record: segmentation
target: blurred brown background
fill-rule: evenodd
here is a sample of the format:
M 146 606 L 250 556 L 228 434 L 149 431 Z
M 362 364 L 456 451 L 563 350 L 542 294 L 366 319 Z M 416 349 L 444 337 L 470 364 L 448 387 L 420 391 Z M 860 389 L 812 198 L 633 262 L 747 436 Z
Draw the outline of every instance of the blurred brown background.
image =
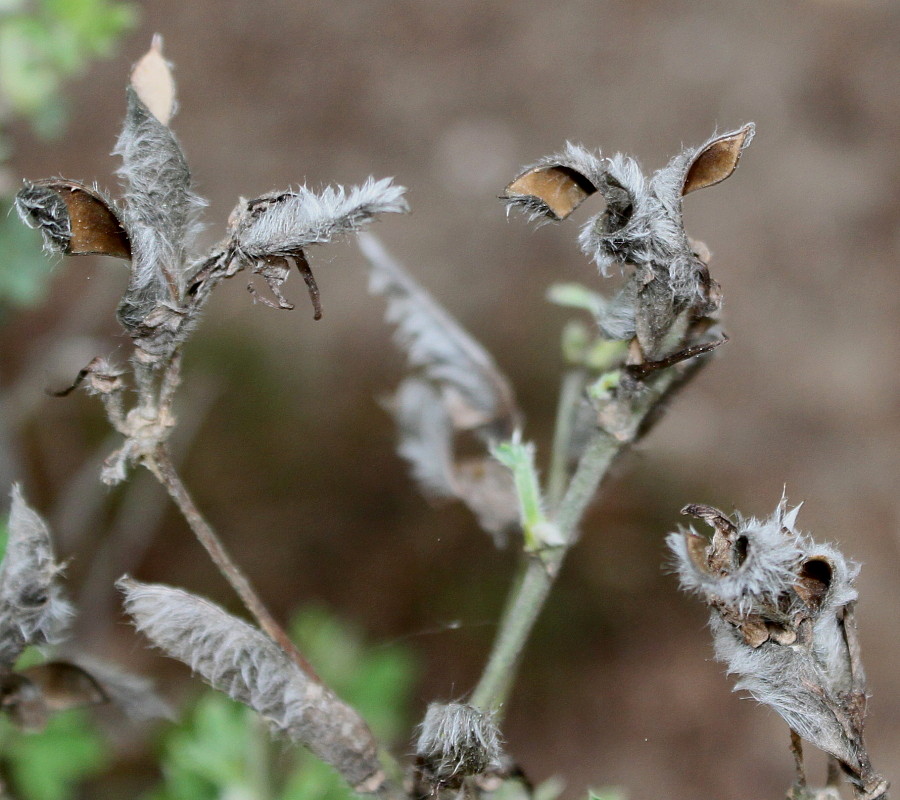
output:
M 173 124 L 210 206 L 204 244 L 215 241 L 236 198 L 307 181 L 313 186 L 390 175 L 410 188 L 411 216 L 379 222 L 375 233 L 496 356 L 515 384 L 528 418 L 526 432 L 546 456 L 560 374 L 559 333 L 567 315 L 542 300 L 548 283 L 565 279 L 605 285 L 576 246 L 577 221 L 533 231 L 495 199 L 519 167 L 573 139 L 608 152 L 628 151 L 653 170 L 681 147 L 753 119 L 759 132 L 731 181 L 687 199 L 687 230 L 713 249 L 712 275 L 724 286 L 729 343 L 637 452 L 624 459 L 593 510 L 531 644 L 507 719 L 508 746 L 535 779 L 562 774 L 573 798 L 588 786 L 623 785 L 631 798 L 781 798 L 793 775 L 786 728 L 774 714 L 734 695 L 712 655 L 702 607 L 678 592 L 661 542 L 689 501 L 762 515 L 772 511 L 785 485 L 791 501 L 806 501 L 799 523 L 861 562 L 859 617 L 872 697 L 868 737 L 875 766 L 900 781 L 900 486 L 898 247 L 900 5 L 893 2 L 677 2 L 673 0 L 471 2 L 147 0 L 117 59 L 98 64 L 71 88 L 73 113 L 63 145 L 31 141 L 24 126 L 15 130 L 16 170 L 32 179 L 57 174 L 114 186 L 112 149 L 121 119 L 127 70 L 159 31 L 177 71 L 181 109 Z M 251 303 L 243 275 L 221 288 L 189 350 L 181 409 L 186 478 L 203 508 L 279 615 L 314 600 L 365 626 L 377 641 L 404 637 L 424 655 L 425 672 L 416 701 L 464 697 L 476 680 L 513 567 L 512 553 L 496 552 L 463 508 L 434 509 L 418 496 L 393 450 L 394 432 L 377 399 L 394 388 L 403 370 L 354 243 L 311 251 L 326 316 L 315 324 L 300 279 L 287 284 L 298 310 L 281 314 Z M 79 635 L 94 648 L 154 671 L 164 667 L 122 623 L 109 581 L 127 568 L 139 578 L 179 584 L 237 608 L 228 590 L 147 475 L 130 494 L 99 488 L 96 461 L 113 446 L 97 403 L 82 396 L 49 401 L 44 386 L 63 385 L 95 354 L 125 357 L 127 346 L 112 313 L 126 276 L 118 262 L 79 260 L 58 264 L 51 298 L 43 307 L 11 319 L 2 332 L 2 369 L 22 394 L 23 422 L 8 446 L 10 469 L 54 524 L 83 604 Z M 170 696 L 187 692 L 186 671 L 166 670 Z M 460 629 L 429 633 L 456 620 Z

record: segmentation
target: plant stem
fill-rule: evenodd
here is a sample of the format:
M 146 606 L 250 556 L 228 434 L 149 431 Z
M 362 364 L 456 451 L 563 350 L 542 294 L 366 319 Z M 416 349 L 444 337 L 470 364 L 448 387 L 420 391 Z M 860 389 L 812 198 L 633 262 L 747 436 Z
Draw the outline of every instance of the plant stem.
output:
M 522 652 L 569 550 L 577 537 L 577 529 L 587 508 L 616 457 L 639 437 L 642 424 L 671 391 L 691 378 L 703 363 L 695 359 L 667 369 L 658 375 L 653 382 L 636 387 L 626 400 L 611 399 L 609 404 L 619 406 L 620 425 L 615 435 L 597 428 L 580 458 L 575 472 L 561 500 L 555 505 L 553 493 L 562 493 L 556 484 L 565 478 L 565 454 L 572 431 L 560 431 L 560 427 L 571 424 L 571 414 L 580 389 L 574 378 L 567 377 L 560 397 L 551 473 L 551 518 L 557 525 L 563 544 L 530 556 L 525 554 L 502 617 L 490 656 L 470 702 L 478 709 L 499 714 L 510 692 Z
M 145 458 L 144 463 L 162 484 L 178 507 L 196 537 L 262 629 L 297 665 L 306 674 L 315 681 L 321 683 L 313 668 L 296 647 L 265 606 L 242 571 L 232 559 L 210 524 L 204 519 L 181 480 L 165 445 L 161 443 L 150 457 Z
M 524 555 L 519 578 L 514 585 L 490 657 L 472 697 L 471 704 L 484 711 L 499 712 L 508 696 L 514 679 L 520 656 L 547 598 L 567 552 L 573 541 L 577 525 L 614 458 L 627 443 L 615 439 L 602 431 L 598 431 L 580 460 L 578 468 L 556 513 L 556 521 L 565 544 L 545 551 L 539 556 Z
M 249 581 L 227 552 L 213 529 L 200 513 L 188 491 L 182 482 L 165 445 L 160 443 L 151 456 L 144 457 L 144 463 L 166 489 L 178 507 L 194 534 L 265 633 L 277 644 L 312 681 L 322 684 L 314 669 L 299 651 L 259 598 Z M 390 754 L 380 748 L 377 755 L 382 767 L 381 772 L 372 776 L 374 780 L 371 786 L 353 788 L 359 793 L 376 794 L 387 800 L 405 800 L 405 795 L 395 776 L 402 774 L 399 766 Z M 372 737 L 365 722 L 357 713 L 359 725 L 365 729 L 367 737 Z
M 550 511 L 555 511 L 561 501 L 565 491 L 567 482 L 571 443 L 578 403 L 583 391 L 585 382 L 585 372 L 581 368 L 568 372 L 564 377 L 558 403 L 548 480 L 547 498 Z

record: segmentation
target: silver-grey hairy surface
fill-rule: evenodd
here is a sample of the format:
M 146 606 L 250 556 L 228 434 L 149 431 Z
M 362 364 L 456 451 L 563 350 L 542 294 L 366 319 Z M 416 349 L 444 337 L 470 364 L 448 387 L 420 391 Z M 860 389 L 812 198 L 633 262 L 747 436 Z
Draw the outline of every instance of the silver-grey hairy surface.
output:
M 682 196 L 692 191 L 719 183 L 735 170 L 742 151 L 753 138 L 754 126 L 749 124 L 738 130 L 713 137 L 697 149 L 685 149 L 647 179 L 634 157 L 620 154 L 607 158 L 569 142 L 562 152 L 544 158 L 524 170 L 507 188 L 504 196 L 509 208 L 520 208 L 532 219 L 543 222 L 565 220 L 589 195 L 600 193 L 607 207 L 584 224 L 578 237 L 583 251 L 596 263 L 602 275 L 608 275 L 611 268 L 630 269 L 630 279 L 598 318 L 599 327 L 609 338 L 625 340 L 636 337 L 646 361 L 658 360 L 678 348 L 667 336 L 682 315 L 707 316 L 717 311 L 721 299 L 701 254 L 685 233 L 682 212 Z
M 667 542 L 675 561 L 682 588 L 699 596 L 708 604 L 716 657 L 727 665 L 728 672 L 739 677 L 735 688 L 746 690 L 754 699 L 773 708 L 796 734 L 835 757 L 862 798 L 882 797 L 888 786 L 873 770 L 863 742 L 866 690 L 853 613 L 857 592 L 853 584 L 859 568 L 832 546 L 818 543 L 795 527 L 799 506 L 789 510 L 783 499 L 768 519 L 736 517 L 734 521 L 713 507 L 690 505 L 682 511 L 710 523 L 715 533 L 708 539 L 690 528 L 669 535 Z
M 304 744 L 360 787 L 380 770 L 371 734 L 359 717 L 327 688 L 304 673 L 273 641 L 258 630 L 206 600 L 179 589 L 157 584 L 145 584 L 124 577 L 117 585 L 125 593 L 125 608 L 137 627 L 162 651 L 188 665 L 213 687 L 255 710 L 277 730 L 296 742 Z
M 483 527 L 501 543 L 503 531 L 518 521 L 517 501 L 509 471 L 486 454 L 486 447 L 492 440 L 510 438 L 520 418 L 511 386 L 488 352 L 389 255 L 373 235 L 364 234 L 359 237 L 360 247 L 370 263 L 370 291 L 387 299 L 386 321 L 396 326 L 395 343 L 404 351 L 413 374 L 402 382 L 390 403 L 399 431 L 399 454 L 410 463 L 413 474 L 425 494 L 432 497 L 457 497 L 475 513 Z M 458 435 L 472 433 L 482 454 L 466 458 L 456 456 Z
M 9 670 L 26 646 L 47 644 L 59 641 L 64 634 L 72 611 L 57 580 L 61 567 L 55 560 L 49 530 L 42 518 L 27 505 L 18 486 L 13 486 L 12 503 L 9 520 L 6 553 L 0 566 L 0 670 Z
M 319 317 L 318 292 L 302 248 L 327 242 L 339 235 L 356 232 L 381 214 L 407 211 L 403 188 L 392 184 L 391 179 L 369 180 L 353 188 L 329 187 L 318 193 L 305 187 L 270 193 L 249 201 L 241 200 L 224 239 L 204 256 L 191 252 L 200 212 L 207 202 L 194 193 L 187 159 L 169 124 L 175 109 L 175 86 L 168 63 L 163 59 L 161 38 L 156 37 L 148 54 L 135 66 L 128 89 L 125 121 L 114 151 L 122 160 L 118 171 L 123 187 L 121 207 L 97 188 L 62 179 L 27 182 L 15 200 L 22 221 L 42 232 L 47 249 L 68 255 L 105 254 L 130 261 L 130 281 L 118 309 L 118 317 L 136 345 L 140 362 L 149 368 L 164 365 L 189 336 L 210 293 L 219 282 L 246 268 L 263 277 L 278 302 L 263 301 L 278 308 L 292 308 L 279 291 L 293 264 L 299 268 L 308 286 Z
M 492 716 L 464 703 L 435 703 L 429 705 L 421 725 L 416 747 L 416 753 L 424 773 L 433 781 L 446 784 L 458 778 L 480 774 L 490 769 L 498 768 L 503 754 L 499 731 Z

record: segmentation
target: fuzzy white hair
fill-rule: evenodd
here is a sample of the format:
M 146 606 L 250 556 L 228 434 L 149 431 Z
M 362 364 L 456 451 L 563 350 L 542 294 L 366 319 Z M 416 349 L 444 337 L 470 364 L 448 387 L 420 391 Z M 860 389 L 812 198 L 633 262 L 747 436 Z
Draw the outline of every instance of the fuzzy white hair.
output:
M 292 256 L 308 245 L 326 243 L 340 235 L 356 232 L 383 213 L 402 213 L 409 210 L 404 198 L 405 188 L 394 184 L 391 178 L 376 180 L 370 176 L 362 185 L 345 190 L 343 186 L 327 187 L 318 194 L 304 186 L 281 194 L 257 214 L 253 214 L 234 234 L 238 254 L 248 261 L 255 261 L 270 256 Z
M 415 754 L 425 763 L 430 774 L 435 780 L 445 782 L 453 778 L 480 774 L 490 769 L 499 767 L 503 753 L 500 734 L 494 715 L 483 712 L 467 704 L 433 702 L 428 706 L 424 719 L 420 725 Z
M 374 740 L 365 724 L 323 684 L 311 678 L 293 662 L 277 644 L 255 628 L 231 615 L 212 603 L 182 590 L 158 584 L 144 584 L 125 577 L 116 584 L 125 593 L 125 606 L 139 630 L 168 655 L 187 664 L 213 687 L 254 709 L 276 729 L 296 742 L 305 744 L 318 756 L 335 767 L 355 785 L 361 785 L 379 771 Z
M 117 171 L 123 182 L 125 205 L 123 218 L 132 246 L 132 302 L 142 297 L 149 304 L 167 297 L 167 274 L 176 282 L 179 292 L 183 287 L 187 247 L 198 228 L 198 214 L 207 203 L 191 191 L 191 175 L 182 149 L 171 130 L 156 118 L 144 104 L 132 87 L 127 90 L 128 103 L 125 122 L 113 153 L 122 156 L 122 164 Z
M 49 529 L 44 521 L 24 500 L 19 485 L 12 488 L 12 501 L 8 527 L 8 538 L 5 557 L 0 568 L 0 669 L 10 669 L 26 646 L 56 643 L 63 638 L 73 611 L 57 581 L 61 568 L 55 561 Z
M 710 621 L 716 658 L 726 664 L 728 673 L 740 676 L 734 690 L 746 690 L 753 698 L 775 710 L 798 735 L 840 760 L 852 775 L 861 776 L 869 768 L 856 718 L 851 711 L 853 693 L 859 691 L 861 665 L 855 664 L 846 629 L 848 612 L 858 595 L 852 583 L 859 569 L 832 546 L 819 544 L 795 527 L 799 506 L 789 510 L 783 497 L 772 516 L 762 519 L 738 517 L 734 524 L 723 517 L 713 523 L 718 532 L 702 554 L 698 550 L 699 536 L 691 529 L 669 535 L 667 542 L 674 555 L 682 587 L 701 596 L 710 607 Z

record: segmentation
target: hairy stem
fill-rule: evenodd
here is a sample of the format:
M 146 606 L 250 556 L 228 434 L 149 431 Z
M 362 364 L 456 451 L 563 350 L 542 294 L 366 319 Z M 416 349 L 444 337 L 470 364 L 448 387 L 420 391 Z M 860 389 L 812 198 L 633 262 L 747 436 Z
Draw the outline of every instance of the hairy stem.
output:
M 144 463 L 162 484 L 178 507 L 196 537 L 262 629 L 311 679 L 321 682 L 312 667 L 299 651 L 265 606 L 242 571 L 232 559 L 213 529 L 200 513 L 187 489 L 182 482 L 165 445 L 159 444 L 152 456 L 146 457 Z
M 265 606 L 242 571 L 230 557 L 213 529 L 200 513 L 188 491 L 181 480 L 165 445 L 160 443 L 151 456 L 145 457 L 144 463 L 163 485 L 178 507 L 194 534 L 265 633 L 284 651 L 311 680 L 322 683 L 312 667 L 299 651 Z M 406 797 L 395 776 L 402 774 L 391 754 L 380 748 L 378 754 L 381 770 L 371 776 L 365 785 L 356 785 L 346 776 L 354 791 L 363 794 L 375 794 L 386 800 L 400 800 Z M 359 724 L 368 731 L 366 723 L 359 717 Z
M 547 598 L 567 552 L 573 541 L 578 523 L 613 460 L 626 443 L 615 440 L 603 431 L 598 431 L 580 460 L 577 470 L 555 515 L 557 524 L 565 544 L 545 551 L 539 556 L 524 555 L 519 578 L 514 585 L 490 656 L 471 701 L 475 707 L 485 711 L 498 712 L 508 697 L 517 669 L 521 654 Z
M 582 454 L 574 474 L 561 500 L 556 504 L 551 493 L 552 520 L 557 524 L 563 544 L 532 555 L 524 554 L 517 578 L 511 590 L 488 661 L 472 697 L 472 704 L 483 711 L 500 712 L 510 693 L 522 652 L 569 550 L 576 539 L 579 523 L 615 458 L 641 435 L 643 425 L 673 389 L 680 387 L 695 374 L 702 362 L 694 361 L 664 370 L 652 383 L 637 386 L 627 401 L 611 400 L 610 404 L 620 404 L 619 413 L 627 409 L 615 435 L 598 428 Z M 559 431 L 559 425 L 570 425 L 573 406 L 579 392 L 573 380 L 571 387 L 564 384 L 559 407 L 550 481 L 559 481 L 558 472 L 565 476 L 565 462 L 562 454 L 572 433 Z
M 585 384 L 585 370 L 578 369 L 568 372 L 564 377 L 559 397 L 548 479 L 547 499 L 550 510 L 555 511 L 562 499 L 567 485 L 571 443 L 574 430 L 575 417 Z

